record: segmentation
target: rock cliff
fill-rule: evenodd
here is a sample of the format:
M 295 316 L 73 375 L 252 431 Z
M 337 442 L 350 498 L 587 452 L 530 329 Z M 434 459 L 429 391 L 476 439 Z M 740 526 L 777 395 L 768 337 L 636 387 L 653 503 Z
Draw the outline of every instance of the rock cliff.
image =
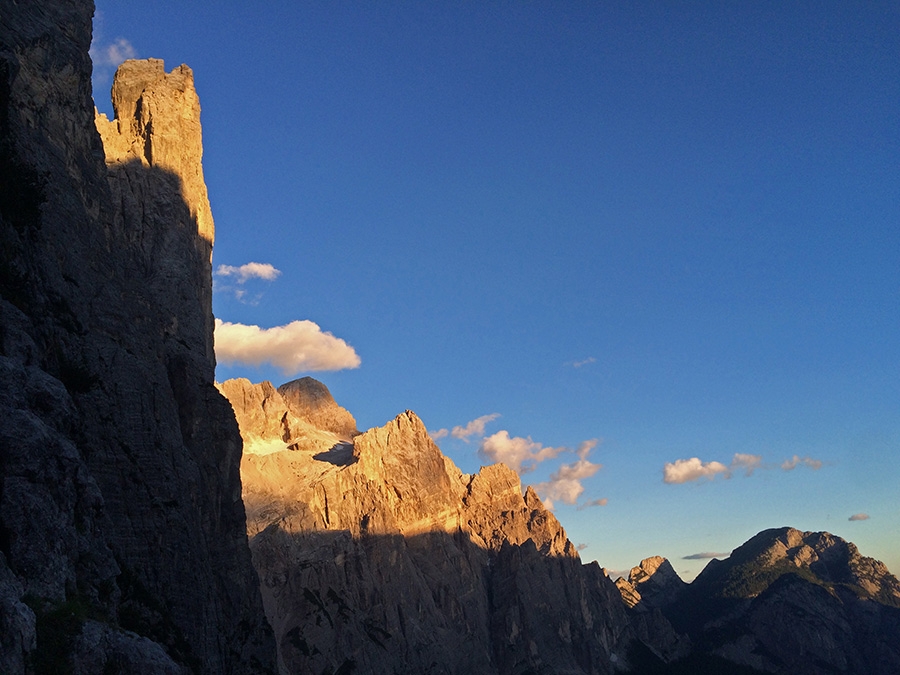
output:
M 881 562 L 861 555 L 853 544 L 825 532 L 801 532 L 790 527 L 763 531 L 732 552 L 726 560 L 714 560 L 673 602 L 663 605 L 663 611 L 676 626 L 690 634 L 695 646 L 695 658 L 706 657 L 737 667 L 752 668 L 762 672 L 809 674 L 838 672 L 887 674 L 900 672 L 900 583 Z
M 627 579 L 619 578 L 615 583 L 628 607 L 634 607 L 640 605 L 642 609 L 662 608 L 671 604 L 679 598 L 687 584 L 679 577 L 667 559 L 659 556 L 655 556 L 642 560 L 640 565 L 631 569 Z
M 349 438 L 335 430 L 329 414 L 323 423 L 284 396 L 313 391 L 330 411 L 338 408 L 324 386 L 307 378 L 278 388 L 234 379 L 219 386 L 233 404 L 247 447 L 241 466 L 254 562 L 259 573 L 266 610 L 278 639 L 280 664 L 286 672 L 431 673 L 608 673 L 627 668 L 631 646 L 642 641 L 660 657 L 670 658 L 684 647 L 662 617 L 632 623 L 615 587 L 596 564 L 584 566 L 559 523 L 530 488 L 523 492 L 517 474 L 503 465 L 490 466 L 473 475 L 462 473 L 432 442 L 422 421 L 409 410 L 383 426 Z M 344 421 L 340 430 L 356 429 Z
M 91 1 L 24 3 L 2 0 L 0 30 L 0 672 L 250 673 L 274 669 L 274 645 L 266 623 L 247 544 L 239 475 L 241 443 L 230 406 L 214 387 L 210 263 L 213 228 L 200 162 L 199 108 L 190 70 L 183 66 L 166 75 L 160 61 L 125 63 L 112 88 L 117 120 L 95 119 L 90 87 Z

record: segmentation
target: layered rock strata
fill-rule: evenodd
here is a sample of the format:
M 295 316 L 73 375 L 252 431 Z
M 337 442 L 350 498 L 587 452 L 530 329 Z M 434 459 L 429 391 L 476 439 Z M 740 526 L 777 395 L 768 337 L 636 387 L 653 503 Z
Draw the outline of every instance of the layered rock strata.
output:
M 276 390 L 271 384 L 234 380 L 219 385 L 233 404 L 247 447 L 241 466 L 254 562 L 260 575 L 264 601 L 278 641 L 280 664 L 285 672 L 430 673 L 609 673 L 627 668 L 630 648 L 642 639 L 659 655 L 669 659 L 683 646 L 664 620 L 631 623 L 615 587 L 596 564 L 584 566 L 559 523 L 530 487 L 523 492 L 518 476 L 504 465 L 492 465 L 472 475 L 462 473 L 432 442 L 422 421 L 409 410 L 385 425 L 350 438 L 297 415 L 313 397 L 332 412 L 338 406 L 320 383 L 290 383 Z M 280 392 L 301 398 L 291 404 Z
M 90 82 L 91 1 L 20 3 L 0 2 L 0 468 L 0 673 L 53 672 L 239 673 L 266 672 L 274 667 L 274 644 L 267 628 L 247 543 L 238 469 L 241 443 L 230 406 L 214 387 L 210 263 L 213 229 L 200 166 L 199 109 L 190 71 L 184 66 L 167 75 L 159 61 L 126 63 L 116 76 L 113 93 L 117 120 L 95 119 Z

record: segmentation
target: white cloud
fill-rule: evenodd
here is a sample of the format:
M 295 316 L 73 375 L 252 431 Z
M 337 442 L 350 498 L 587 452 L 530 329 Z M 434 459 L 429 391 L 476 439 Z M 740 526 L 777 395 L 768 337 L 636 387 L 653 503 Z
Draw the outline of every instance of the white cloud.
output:
M 467 441 L 469 437 L 477 435 L 481 437 L 484 433 L 486 424 L 500 417 L 499 413 L 492 413 L 478 418 L 469 422 L 464 426 L 455 426 L 449 434 L 455 438 Z
M 250 262 L 240 266 L 219 265 L 214 274 L 223 277 L 235 277 L 236 284 L 242 284 L 251 279 L 256 278 L 268 281 L 273 281 L 282 273 L 272 265 L 267 263 Z
M 588 365 L 596 362 L 598 360 L 594 357 L 589 357 L 582 360 L 572 362 L 571 365 L 575 368 L 580 368 L 586 365 Z
M 718 474 L 731 475 L 728 467 L 718 461 L 702 462 L 697 456 L 689 459 L 679 459 L 672 463 L 666 463 L 663 470 L 663 479 L 666 484 L 678 484 L 706 478 L 712 479 Z
M 730 552 L 701 552 L 684 556 L 682 560 L 693 560 L 718 559 L 728 558 L 730 556 Z
M 575 504 L 585 489 L 581 482 L 584 479 L 592 476 L 603 466 L 589 461 L 584 456 L 574 463 L 561 465 L 558 470 L 551 475 L 549 480 L 533 486 L 547 508 L 552 509 L 555 501 L 560 501 L 566 504 Z
M 483 457 L 494 463 L 503 463 L 521 475 L 535 469 L 536 464 L 555 457 L 568 448 L 562 447 L 545 447 L 529 438 L 515 437 L 510 437 L 508 431 L 503 430 L 483 439 L 478 452 Z
M 790 471 L 801 465 L 806 466 L 813 470 L 818 470 L 823 466 L 823 462 L 809 457 L 804 457 L 802 458 L 795 454 L 792 459 L 784 461 L 781 465 L 781 468 L 786 471 Z
M 270 363 L 289 376 L 305 371 L 330 371 L 355 368 L 359 366 L 361 361 L 355 350 L 342 339 L 322 330 L 316 323 L 307 320 L 295 321 L 285 325 L 270 328 L 226 322 L 216 319 L 215 326 L 215 349 L 217 360 L 225 364 L 238 363 L 255 366 Z
M 735 453 L 730 468 L 732 471 L 743 467 L 746 476 L 751 476 L 756 468 L 760 468 L 762 460 L 762 456 L 742 453 Z
M 95 67 L 116 68 L 123 62 L 129 59 L 133 59 L 137 57 L 137 52 L 131 43 L 124 38 L 120 37 L 112 42 L 104 45 L 93 43 L 90 49 L 90 56 Z
M 434 440 L 438 440 L 445 437 L 449 435 L 449 430 L 445 428 L 437 430 L 433 432 L 429 432 L 430 437 Z
M 849 521 L 862 521 L 867 520 L 871 517 L 865 513 L 859 513 L 853 515 L 848 518 Z

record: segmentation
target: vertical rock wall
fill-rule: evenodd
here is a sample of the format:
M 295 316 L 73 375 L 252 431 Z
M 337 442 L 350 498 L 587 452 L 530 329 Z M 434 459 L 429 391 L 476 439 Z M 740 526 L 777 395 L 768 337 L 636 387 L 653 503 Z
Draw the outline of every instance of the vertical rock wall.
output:
M 160 61 L 127 63 L 117 76 L 113 91 L 118 120 L 95 120 L 90 88 L 91 2 L 1 2 L 0 25 L 0 672 L 101 672 L 112 667 L 129 672 L 249 673 L 271 671 L 275 648 L 264 615 L 247 543 L 239 474 L 241 443 L 230 407 L 214 387 L 210 258 L 213 228 L 200 162 L 199 108 L 190 70 L 185 65 L 166 75 Z

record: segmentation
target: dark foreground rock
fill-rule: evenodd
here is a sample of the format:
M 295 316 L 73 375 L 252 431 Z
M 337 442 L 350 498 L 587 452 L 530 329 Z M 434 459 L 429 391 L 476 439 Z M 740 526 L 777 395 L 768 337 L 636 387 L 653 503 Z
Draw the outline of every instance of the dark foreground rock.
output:
M 105 154 L 95 122 L 90 81 L 91 2 L 2 2 L 0 28 L 0 672 L 250 673 L 274 669 L 274 646 L 264 615 L 247 543 L 239 476 L 241 442 L 230 406 L 214 387 L 210 263 L 212 223 L 200 166 L 199 110 L 189 68 L 183 67 L 166 76 L 161 62 L 131 62 L 117 76 L 114 95 L 118 121 L 97 120 L 108 142 Z

